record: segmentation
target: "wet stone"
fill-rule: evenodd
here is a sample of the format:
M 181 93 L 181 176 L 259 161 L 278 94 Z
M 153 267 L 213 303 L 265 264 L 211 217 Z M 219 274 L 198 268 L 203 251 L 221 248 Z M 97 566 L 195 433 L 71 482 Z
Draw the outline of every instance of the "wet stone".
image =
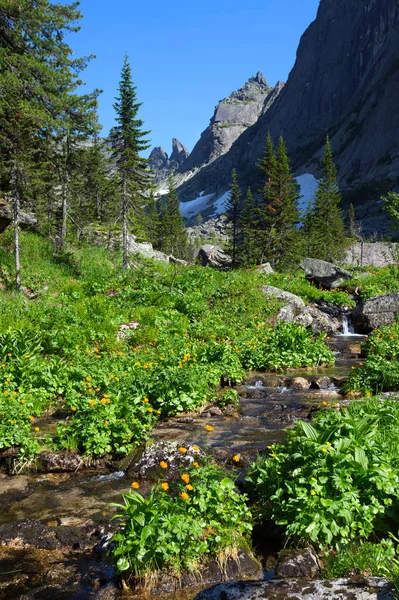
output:
M 295 578 L 308 578 L 313 579 L 318 575 L 320 570 L 318 558 L 312 549 L 308 548 L 295 550 L 280 553 L 276 567 L 276 577 L 280 579 Z
M 325 376 L 314 380 L 311 383 L 311 389 L 315 389 L 324 390 L 331 388 L 334 385 L 330 377 Z
M 180 468 L 188 467 L 195 461 L 197 457 L 203 454 L 201 450 L 195 450 L 191 444 L 182 442 L 168 441 L 158 441 L 148 446 L 144 451 L 140 459 L 135 463 L 131 465 L 128 471 L 128 476 L 148 480 L 157 480 L 160 476 L 171 481 L 178 476 Z M 168 466 L 164 469 L 161 465 L 160 462 L 165 462 Z M 178 448 L 185 448 L 188 452 L 180 452 Z
M 311 581 L 302 579 L 263 581 L 264 582 L 242 581 L 235 581 L 214 586 L 202 591 L 193 600 L 394 600 L 393 587 L 383 578 L 367 578 L 361 583 L 345 579 L 329 580 L 331 581 L 317 580 Z
M 290 387 L 293 389 L 299 389 L 308 390 L 310 386 L 310 384 L 308 380 L 304 378 L 300 377 L 294 377 L 290 382 Z

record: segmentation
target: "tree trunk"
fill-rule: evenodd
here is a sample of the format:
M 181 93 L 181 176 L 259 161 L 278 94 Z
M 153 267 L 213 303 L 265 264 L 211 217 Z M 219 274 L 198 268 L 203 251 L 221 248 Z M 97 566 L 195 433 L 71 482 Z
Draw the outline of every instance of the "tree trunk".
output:
M 127 226 L 128 208 L 127 185 L 125 177 L 123 183 L 122 211 L 122 241 L 123 253 L 122 270 L 125 271 L 128 266 L 128 231 Z
M 20 196 L 19 181 L 20 176 L 17 161 L 16 159 L 13 165 L 11 181 L 12 181 L 13 205 L 13 216 L 14 236 L 15 258 L 15 276 L 16 288 L 19 292 L 21 290 L 20 269 L 20 256 L 19 233 Z

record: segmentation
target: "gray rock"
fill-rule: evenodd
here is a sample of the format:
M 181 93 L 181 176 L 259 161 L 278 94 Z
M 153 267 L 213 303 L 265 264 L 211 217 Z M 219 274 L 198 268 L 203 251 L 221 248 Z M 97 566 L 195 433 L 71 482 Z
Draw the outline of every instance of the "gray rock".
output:
M 189 155 L 187 148 L 177 139 L 173 137 L 172 142 L 172 152 L 170 156 L 160 147 L 155 147 L 151 152 L 149 159 L 150 167 L 153 173 L 153 182 L 156 184 L 166 180 L 170 173 L 175 171 L 184 164 Z
M 310 386 L 310 384 L 308 380 L 304 378 L 300 377 L 297 377 L 292 379 L 290 383 L 290 387 L 293 389 L 308 390 Z
M 399 313 L 399 292 L 394 292 L 388 294 L 377 296 L 360 303 L 351 314 L 351 318 L 356 332 L 366 334 L 382 326 L 389 325 L 393 323 Z
M 297 578 L 304 578 L 302 577 L 313 579 L 319 574 L 320 570 L 319 561 L 317 556 L 312 549 L 308 548 L 285 552 L 281 552 L 278 558 L 276 569 L 276 577 L 280 579 Z
M 397 253 L 398 249 L 398 243 L 375 242 L 373 243 L 364 243 L 356 242 L 346 251 L 343 260 L 344 264 L 352 266 L 365 266 L 384 267 L 391 264 L 395 264 L 395 260 L 391 252 Z
M 333 384 L 331 378 L 326 376 L 323 376 L 312 381 L 311 386 L 314 389 L 325 390 L 331 388 Z
M 198 259 L 200 260 L 203 267 L 210 266 L 221 268 L 227 268 L 231 263 L 231 257 L 225 253 L 222 247 L 216 244 L 206 244 L 200 247 L 198 254 Z
M 256 267 L 256 270 L 261 273 L 264 274 L 273 274 L 274 272 L 273 268 L 271 267 L 270 263 L 267 262 Z
M 301 324 L 308 328 L 311 328 L 314 334 L 324 332 L 330 334 L 334 334 L 338 332 L 342 325 L 342 321 L 336 317 L 331 316 L 314 305 L 308 306 L 293 319 L 294 322 Z
M 146 447 L 139 459 L 131 464 L 128 469 L 129 476 L 147 480 L 156 480 L 160 477 L 170 480 L 175 479 L 179 473 L 179 469 L 184 468 L 188 468 L 198 457 L 203 455 L 202 450 L 194 450 L 192 445 L 181 440 L 180 442 L 170 441 L 165 442 L 161 441 L 150 444 Z M 179 447 L 183 447 L 187 449 L 186 453 L 179 452 Z M 163 460 L 168 466 L 165 470 L 160 464 Z
M 137 592 L 145 590 L 146 592 L 150 591 L 153 595 L 163 595 L 183 589 L 193 588 L 194 591 L 198 587 L 228 580 L 242 578 L 247 579 L 258 580 L 263 579 L 263 571 L 260 563 L 245 549 L 239 549 L 236 556 L 233 555 L 228 557 L 223 564 L 216 560 L 210 560 L 201 564 L 201 568 L 197 571 L 189 572 L 184 572 L 179 578 L 175 575 L 162 572 L 155 573 L 153 577 L 145 581 L 129 581 L 129 586 Z
M 303 300 L 297 296 L 291 293 L 269 285 L 264 285 L 266 286 L 262 286 L 262 293 L 268 296 L 273 297 L 284 302 L 293 307 L 296 311 L 298 313 L 305 308 L 305 304 Z
M 11 224 L 13 220 L 13 211 L 11 207 L 8 203 L 3 200 L 0 200 L 0 234 Z M 19 215 L 19 223 L 21 227 L 35 228 L 37 222 L 36 218 L 32 215 L 21 211 Z
M 280 580 L 256 582 L 250 581 L 235 581 L 215 586 L 199 593 L 193 600 L 319 600 L 394 600 L 393 587 L 385 578 L 362 578 L 358 581 L 353 581 L 349 579 L 323 580 Z
M 345 281 L 351 279 L 351 273 L 345 270 L 340 267 L 329 262 L 317 259 L 305 258 L 300 265 L 305 272 L 307 278 L 317 282 L 327 289 L 333 289 L 338 287 Z

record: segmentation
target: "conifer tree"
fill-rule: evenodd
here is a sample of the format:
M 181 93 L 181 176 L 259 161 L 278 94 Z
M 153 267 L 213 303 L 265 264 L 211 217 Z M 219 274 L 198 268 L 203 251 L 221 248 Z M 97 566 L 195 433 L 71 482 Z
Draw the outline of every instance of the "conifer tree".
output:
M 243 209 L 240 218 L 240 228 L 242 236 L 242 241 L 240 249 L 240 263 L 247 266 L 256 264 L 256 228 L 255 230 L 256 223 L 255 202 L 250 188 L 248 188 Z
M 9 192 L 14 205 L 16 230 L 18 223 L 19 205 L 26 200 L 38 152 L 46 146 L 45 152 L 54 144 L 53 134 L 61 129 L 68 107 L 73 106 L 75 116 L 85 114 L 88 105 L 82 107 L 81 98 L 75 91 L 81 84 L 79 74 L 85 68 L 90 57 L 79 59 L 71 58 L 72 50 L 65 42 L 65 34 L 79 30 L 76 23 L 81 17 L 76 5 L 54 4 L 47 0 L 11 0 L 0 4 L 0 45 L 1 49 L 0 76 L 1 101 L 0 106 L 0 145 L 2 150 L 0 164 L 5 180 L 4 188 Z M 96 93 L 85 97 L 91 109 L 96 101 Z M 19 235 L 16 231 L 16 244 Z
M 147 223 L 146 227 L 147 231 L 147 236 L 153 247 L 159 249 L 159 241 L 158 237 L 160 229 L 160 213 L 157 200 L 155 198 L 153 190 L 151 188 L 150 195 L 146 207 L 146 219 Z
M 143 208 L 147 201 L 146 195 L 150 188 L 151 182 L 150 172 L 148 168 L 148 161 L 139 154 L 150 146 L 145 138 L 149 132 L 141 130 L 144 124 L 142 120 L 138 118 L 138 112 L 141 105 L 137 100 L 136 89 L 132 82 L 131 69 L 127 55 L 125 55 L 119 87 L 119 95 L 116 99 L 114 106 L 117 115 L 116 120 L 118 124 L 110 132 L 109 139 L 112 149 L 112 155 L 116 166 L 120 199 L 120 216 L 122 223 L 122 240 L 123 256 L 122 269 L 126 270 L 128 266 L 128 222 L 129 212 L 133 231 L 137 235 L 143 234 L 144 214 Z
M 240 201 L 241 191 L 238 183 L 236 170 L 233 168 L 231 175 L 230 193 L 226 205 L 226 212 L 228 219 L 228 234 L 229 238 L 227 248 L 232 258 L 232 268 L 236 268 L 238 264 L 238 251 L 241 231 L 240 230 Z
M 184 224 L 184 220 L 180 211 L 180 204 L 174 183 L 172 173 L 168 178 L 168 192 L 166 196 L 164 211 L 161 225 L 165 231 L 162 250 L 177 257 L 182 258 L 186 255 L 187 249 L 187 237 Z
M 312 256 L 313 240 L 314 229 L 313 225 L 314 209 L 312 200 L 309 200 L 306 211 L 303 216 L 301 233 L 302 233 L 304 240 L 304 254 L 307 258 Z
M 337 170 L 333 160 L 332 150 L 328 136 L 327 136 L 325 149 L 322 164 L 323 175 L 318 184 L 318 188 L 315 195 L 313 216 L 314 242 L 314 246 L 312 252 L 314 257 L 328 261 L 336 261 L 341 257 L 345 244 L 344 222 L 342 217 L 341 200 L 337 179 Z
M 359 229 L 356 222 L 356 218 L 355 211 L 353 203 L 351 203 L 348 210 L 347 221 L 347 226 L 348 236 L 351 238 L 355 238 L 359 233 L 358 229 Z
M 299 194 L 299 187 L 292 175 L 284 141 L 281 136 L 275 152 L 271 138 L 268 134 L 264 159 L 259 163 L 264 175 L 264 186 L 262 192 L 262 205 L 259 210 L 259 223 L 262 234 L 260 238 L 262 244 L 261 253 L 261 260 L 270 262 L 273 267 L 284 268 L 293 265 L 299 254 L 299 237 L 296 227 L 299 220 L 298 206 Z

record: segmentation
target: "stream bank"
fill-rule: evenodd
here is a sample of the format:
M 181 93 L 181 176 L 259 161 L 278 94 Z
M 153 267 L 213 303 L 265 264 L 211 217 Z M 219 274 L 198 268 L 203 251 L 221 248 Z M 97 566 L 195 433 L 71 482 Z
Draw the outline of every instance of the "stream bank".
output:
M 114 510 L 108 504 L 120 501 L 122 493 L 129 489 L 133 475 L 137 474 L 134 461 L 123 470 L 84 471 L 75 473 L 51 473 L 0 477 L 0 497 L 7 510 L 0 513 L 0 598 L 46 599 L 114 598 L 129 597 L 129 592 L 118 590 L 114 584 L 114 572 L 106 557 L 107 543 L 115 525 L 109 523 Z M 272 444 L 281 440 L 287 430 L 299 419 L 309 419 L 314 411 L 332 405 L 338 408 L 347 402 L 339 394 L 339 388 L 347 372 L 359 362 L 359 344 L 362 338 L 349 336 L 336 336 L 329 341 L 338 356 L 334 367 L 293 371 L 283 376 L 261 373 L 250 373 L 246 383 L 237 388 L 242 406 L 228 415 L 207 411 L 200 415 L 187 415 L 168 419 L 158 424 L 153 433 L 153 440 L 160 443 L 173 441 L 179 444 L 209 446 L 217 461 L 229 469 L 233 466 L 232 456 L 239 453 L 242 458 L 242 465 Z M 192 589 L 183 593 L 173 593 L 171 600 L 192 600 L 197 592 Z M 151 482 L 142 479 L 140 483 L 142 494 L 151 487 Z M 298 378 L 302 379 L 302 389 L 293 385 Z M 212 424 L 212 432 L 205 433 L 205 424 Z

